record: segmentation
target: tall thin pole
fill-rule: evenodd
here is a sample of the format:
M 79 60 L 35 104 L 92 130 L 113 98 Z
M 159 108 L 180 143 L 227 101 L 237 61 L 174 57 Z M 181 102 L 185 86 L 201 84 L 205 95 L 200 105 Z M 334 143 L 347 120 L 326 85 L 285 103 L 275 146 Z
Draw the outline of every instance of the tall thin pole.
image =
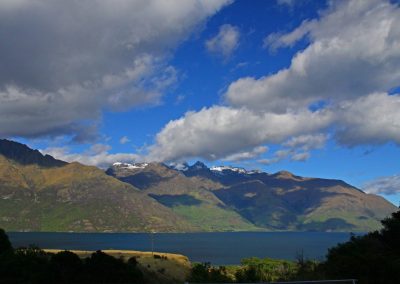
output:
M 150 232 L 151 246 L 152 256 L 154 256 L 154 236 L 152 231 Z

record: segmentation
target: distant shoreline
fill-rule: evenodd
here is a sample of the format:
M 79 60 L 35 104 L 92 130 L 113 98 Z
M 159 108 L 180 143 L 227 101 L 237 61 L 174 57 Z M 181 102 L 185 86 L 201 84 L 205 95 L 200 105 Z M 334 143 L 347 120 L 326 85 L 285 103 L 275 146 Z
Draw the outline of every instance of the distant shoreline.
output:
M 46 233 L 75 234 L 213 234 L 218 233 L 216 234 L 223 233 L 347 233 L 364 234 L 368 232 L 366 231 L 309 231 L 280 231 L 276 230 L 272 231 L 264 230 L 257 231 L 198 231 L 192 232 L 194 231 L 182 232 L 139 232 L 117 231 L 113 232 L 105 231 L 92 232 L 84 231 L 6 231 L 9 233 Z

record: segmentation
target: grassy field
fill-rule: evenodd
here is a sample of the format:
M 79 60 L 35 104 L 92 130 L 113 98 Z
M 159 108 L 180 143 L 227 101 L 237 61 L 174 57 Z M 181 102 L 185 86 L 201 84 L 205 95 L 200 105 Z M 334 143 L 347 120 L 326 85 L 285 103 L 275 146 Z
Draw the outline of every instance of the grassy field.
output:
M 161 280 L 166 283 L 183 283 L 190 274 L 191 264 L 188 258 L 184 255 L 167 253 L 153 252 L 155 253 L 129 250 L 102 250 L 103 252 L 116 258 L 121 258 L 125 261 L 132 257 L 136 258 L 142 271 L 148 275 L 153 275 L 155 279 Z M 89 257 L 94 251 L 73 250 L 69 250 L 82 258 Z M 54 249 L 45 249 L 44 251 L 51 253 L 56 253 L 64 250 Z

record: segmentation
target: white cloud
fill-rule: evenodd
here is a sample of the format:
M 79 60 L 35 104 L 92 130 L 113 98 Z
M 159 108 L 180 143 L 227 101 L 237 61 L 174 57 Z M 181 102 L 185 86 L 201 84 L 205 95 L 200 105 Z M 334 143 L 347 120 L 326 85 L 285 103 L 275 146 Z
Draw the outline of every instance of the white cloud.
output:
M 112 147 L 110 145 L 98 143 L 91 146 L 90 148 L 86 153 L 90 155 L 95 155 L 109 151 Z
M 121 137 L 119 141 L 121 145 L 122 144 L 125 144 L 131 141 L 130 140 L 127 136 L 126 136 L 122 136 L 124 137 Z
M 228 24 L 224 24 L 219 29 L 219 33 L 214 37 L 206 41 L 205 44 L 206 47 L 209 52 L 218 54 L 222 55 L 225 59 L 229 58 L 238 46 L 239 45 L 240 33 L 238 28 Z
M 286 159 L 290 159 L 292 161 L 304 161 L 308 160 L 311 156 L 310 151 L 316 149 L 322 148 L 325 144 L 327 137 L 323 134 L 316 134 L 312 135 L 302 135 L 295 137 L 291 138 L 282 144 L 283 148 L 277 151 L 273 154 L 271 158 L 260 159 L 256 162 L 267 165 L 274 164 Z
M 383 144 L 389 141 L 392 141 L 400 145 L 400 107 L 400 95 L 394 95 L 390 96 L 384 93 L 377 93 L 354 100 L 344 101 L 337 105 L 330 108 L 331 120 L 328 122 L 335 127 L 334 138 L 342 145 L 353 146 L 362 144 L 373 145 Z M 266 159 L 262 159 L 258 162 L 265 164 L 269 164 L 276 163 L 284 159 L 289 158 L 294 161 L 303 161 L 309 159 L 311 150 L 323 148 L 328 138 L 327 134 L 320 133 L 318 134 L 310 134 L 295 136 L 282 143 L 283 149 L 275 152 L 272 158 Z
M 305 161 L 309 159 L 310 157 L 310 153 L 308 152 L 304 152 L 300 153 L 296 153 L 292 155 L 291 160 L 296 161 Z
M 319 149 L 324 147 L 327 139 L 327 135 L 319 133 L 317 134 L 311 134 L 296 136 L 289 138 L 286 142 L 282 143 L 283 149 L 279 150 L 275 152 L 272 158 L 259 160 L 260 163 L 264 164 L 268 164 L 276 163 L 288 158 L 293 161 L 304 161 L 308 160 L 311 156 L 310 151 L 315 149 Z M 331 115 L 334 117 L 334 114 Z
M 198 112 L 187 112 L 183 118 L 171 121 L 156 135 L 156 143 L 149 148 L 148 160 L 177 160 L 192 157 L 201 157 L 208 160 L 214 160 L 227 157 L 238 152 L 267 143 L 278 143 L 283 142 L 292 136 L 297 136 L 305 132 L 312 133 L 323 129 L 331 123 L 332 113 L 328 111 L 311 112 L 306 110 L 281 114 L 254 112 L 245 108 L 239 109 L 215 106 L 210 108 L 205 108 Z
M 310 42 L 309 46 L 294 56 L 289 67 L 271 75 L 257 79 L 250 77 L 240 79 L 230 85 L 225 95 L 228 102 L 232 105 L 238 107 L 246 106 L 253 109 L 275 112 L 284 112 L 288 109 L 297 109 L 318 101 L 335 102 L 343 100 L 354 99 L 376 92 L 385 92 L 399 85 L 400 79 L 400 9 L 397 5 L 384 1 L 355 1 L 332 2 L 332 6 L 324 12 L 319 20 L 307 21 L 290 33 L 281 35 L 273 46 L 283 46 L 292 45 L 303 36 L 308 35 Z
M 305 151 L 311 150 L 312 149 L 316 149 L 323 148 L 325 144 L 327 139 L 327 135 L 325 134 L 316 134 L 314 135 L 302 135 L 295 137 L 290 138 L 289 140 L 284 143 L 283 142 L 283 146 L 294 149 L 301 149 Z
M 54 147 L 41 150 L 42 153 L 50 155 L 58 159 L 63 160 L 69 162 L 78 162 L 83 164 L 88 165 L 96 166 L 102 168 L 107 168 L 115 162 L 130 162 L 130 163 L 143 160 L 140 155 L 129 153 L 110 153 L 111 147 L 108 145 L 100 144 L 96 144 L 88 150 L 82 153 L 71 153 L 69 147 Z
M 41 0 L 27 1 L 23 0 L 11 1 L 0 1 L 0 33 L 3 38 L 0 48 L 0 135 L 32 137 L 65 134 L 76 136 L 75 140 L 84 139 L 85 134 L 90 128 L 92 138 L 96 133 L 95 125 L 101 118 L 102 109 L 114 111 L 125 110 L 138 105 L 158 103 L 165 89 L 176 81 L 176 70 L 165 62 L 165 56 L 182 41 L 206 19 L 230 1 L 190 0 L 185 1 L 141 0 L 136 1 L 124 0 L 107 1 L 97 0 L 83 1 Z
M 257 160 L 257 162 L 261 164 L 268 165 L 272 164 L 277 163 L 285 159 L 291 155 L 295 154 L 293 150 L 289 149 L 283 149 L 276 151 L 273 156 L 274 157 L 262 159 Z
M 342 144 L 352 146 L 363 144 L 383 144 L 389 141 L 392 141 L 400 145 L 400 95 L 395 95 L 389 96 L 384 93 L 378 93 L 363 97 L 356 100 L 342 102 L 337 109 L 337 126 L 336 139 Z
M 252 159 L 256 158 L 265 153 L 268 151 L 268 147 L 264 146 L 257 146 L 249 151 L 245 151 L 232 154 L 222 159 L 222 160 L 227 161 L 239 161 Z
M 307 35 L 310 42 L 308 46 L 293 57 L 290 66 L 271 75 L 259 78 L 245 77 L 233 82 L 225 92 L 226 106 L 215 106 L 195 112 L 188 112 L 181 118 L 169 122 L 158 134 L 154 145 L 149 148 L 151 157 L 162 160 L 183 159 L 193 157 L 200 157 L 210 160 L 225 158 L 268 143 L 282 143 L 283 148 L 268 159 L 260 159 L 261 163 L 271 163 L 286 159 L 303 161 L 309 158 L 311 150 L 322 148 L 330 135 L 341 145 L 354 146 L 361 144 L 380 144 L 391 142 L 400 143 L 400 95 L 388 95 L 388 91 L 398 86 L 400 81 L 400 7 L 387 1 L 353 1 L 330 2 L 329 9 L 320 13 L 319 19 L 307 20 L 292 32 L 285 34 L 275 34 L 265 40 L 270 47 L 277 48 L 291 46 Z M 309 110 L 311 105 L 320 105 L 315 112 Z
M 292 47 L 298 41 L 308 34 L 316 23 L 315 21 L 311 21 L 305 20 L 300 26 L 291 32 L 286 34 L 282 33 L 273 33 L 269 35 L 264 39 L 263 44 L 264 47 L 269 49 L 273 54 L 278 48 L 285 47 Z
M 256 161 L 259 163 L 265 165 L 270 165 L 278 162 L 278 160 L 274 159 L 260 159 Z
M 371 181 L 365 184 L 362 188 L 365 192 L 375 194 L 381 194 L 392 195 L 399 194 L 400 192 L 400 175 L 392 175 L 394 176 L 381 177 Z

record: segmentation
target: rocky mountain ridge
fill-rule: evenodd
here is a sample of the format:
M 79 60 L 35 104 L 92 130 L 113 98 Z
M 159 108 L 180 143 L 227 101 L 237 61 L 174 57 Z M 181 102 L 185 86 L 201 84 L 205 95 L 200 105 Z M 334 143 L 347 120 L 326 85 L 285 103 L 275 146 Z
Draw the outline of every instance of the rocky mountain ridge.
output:
M 56 159 L 49 155 L 43 155 L 40 151 L 31 149 L 27 146 L 23 144 L 12 141 L 5 139 L 0 139 L 0 154 L 4 157 L 19 163 L 23 165 L 31 165 L 35 164 L 44 167 L 58 167 L 66 165 L 68 163 L 63 161 Z

